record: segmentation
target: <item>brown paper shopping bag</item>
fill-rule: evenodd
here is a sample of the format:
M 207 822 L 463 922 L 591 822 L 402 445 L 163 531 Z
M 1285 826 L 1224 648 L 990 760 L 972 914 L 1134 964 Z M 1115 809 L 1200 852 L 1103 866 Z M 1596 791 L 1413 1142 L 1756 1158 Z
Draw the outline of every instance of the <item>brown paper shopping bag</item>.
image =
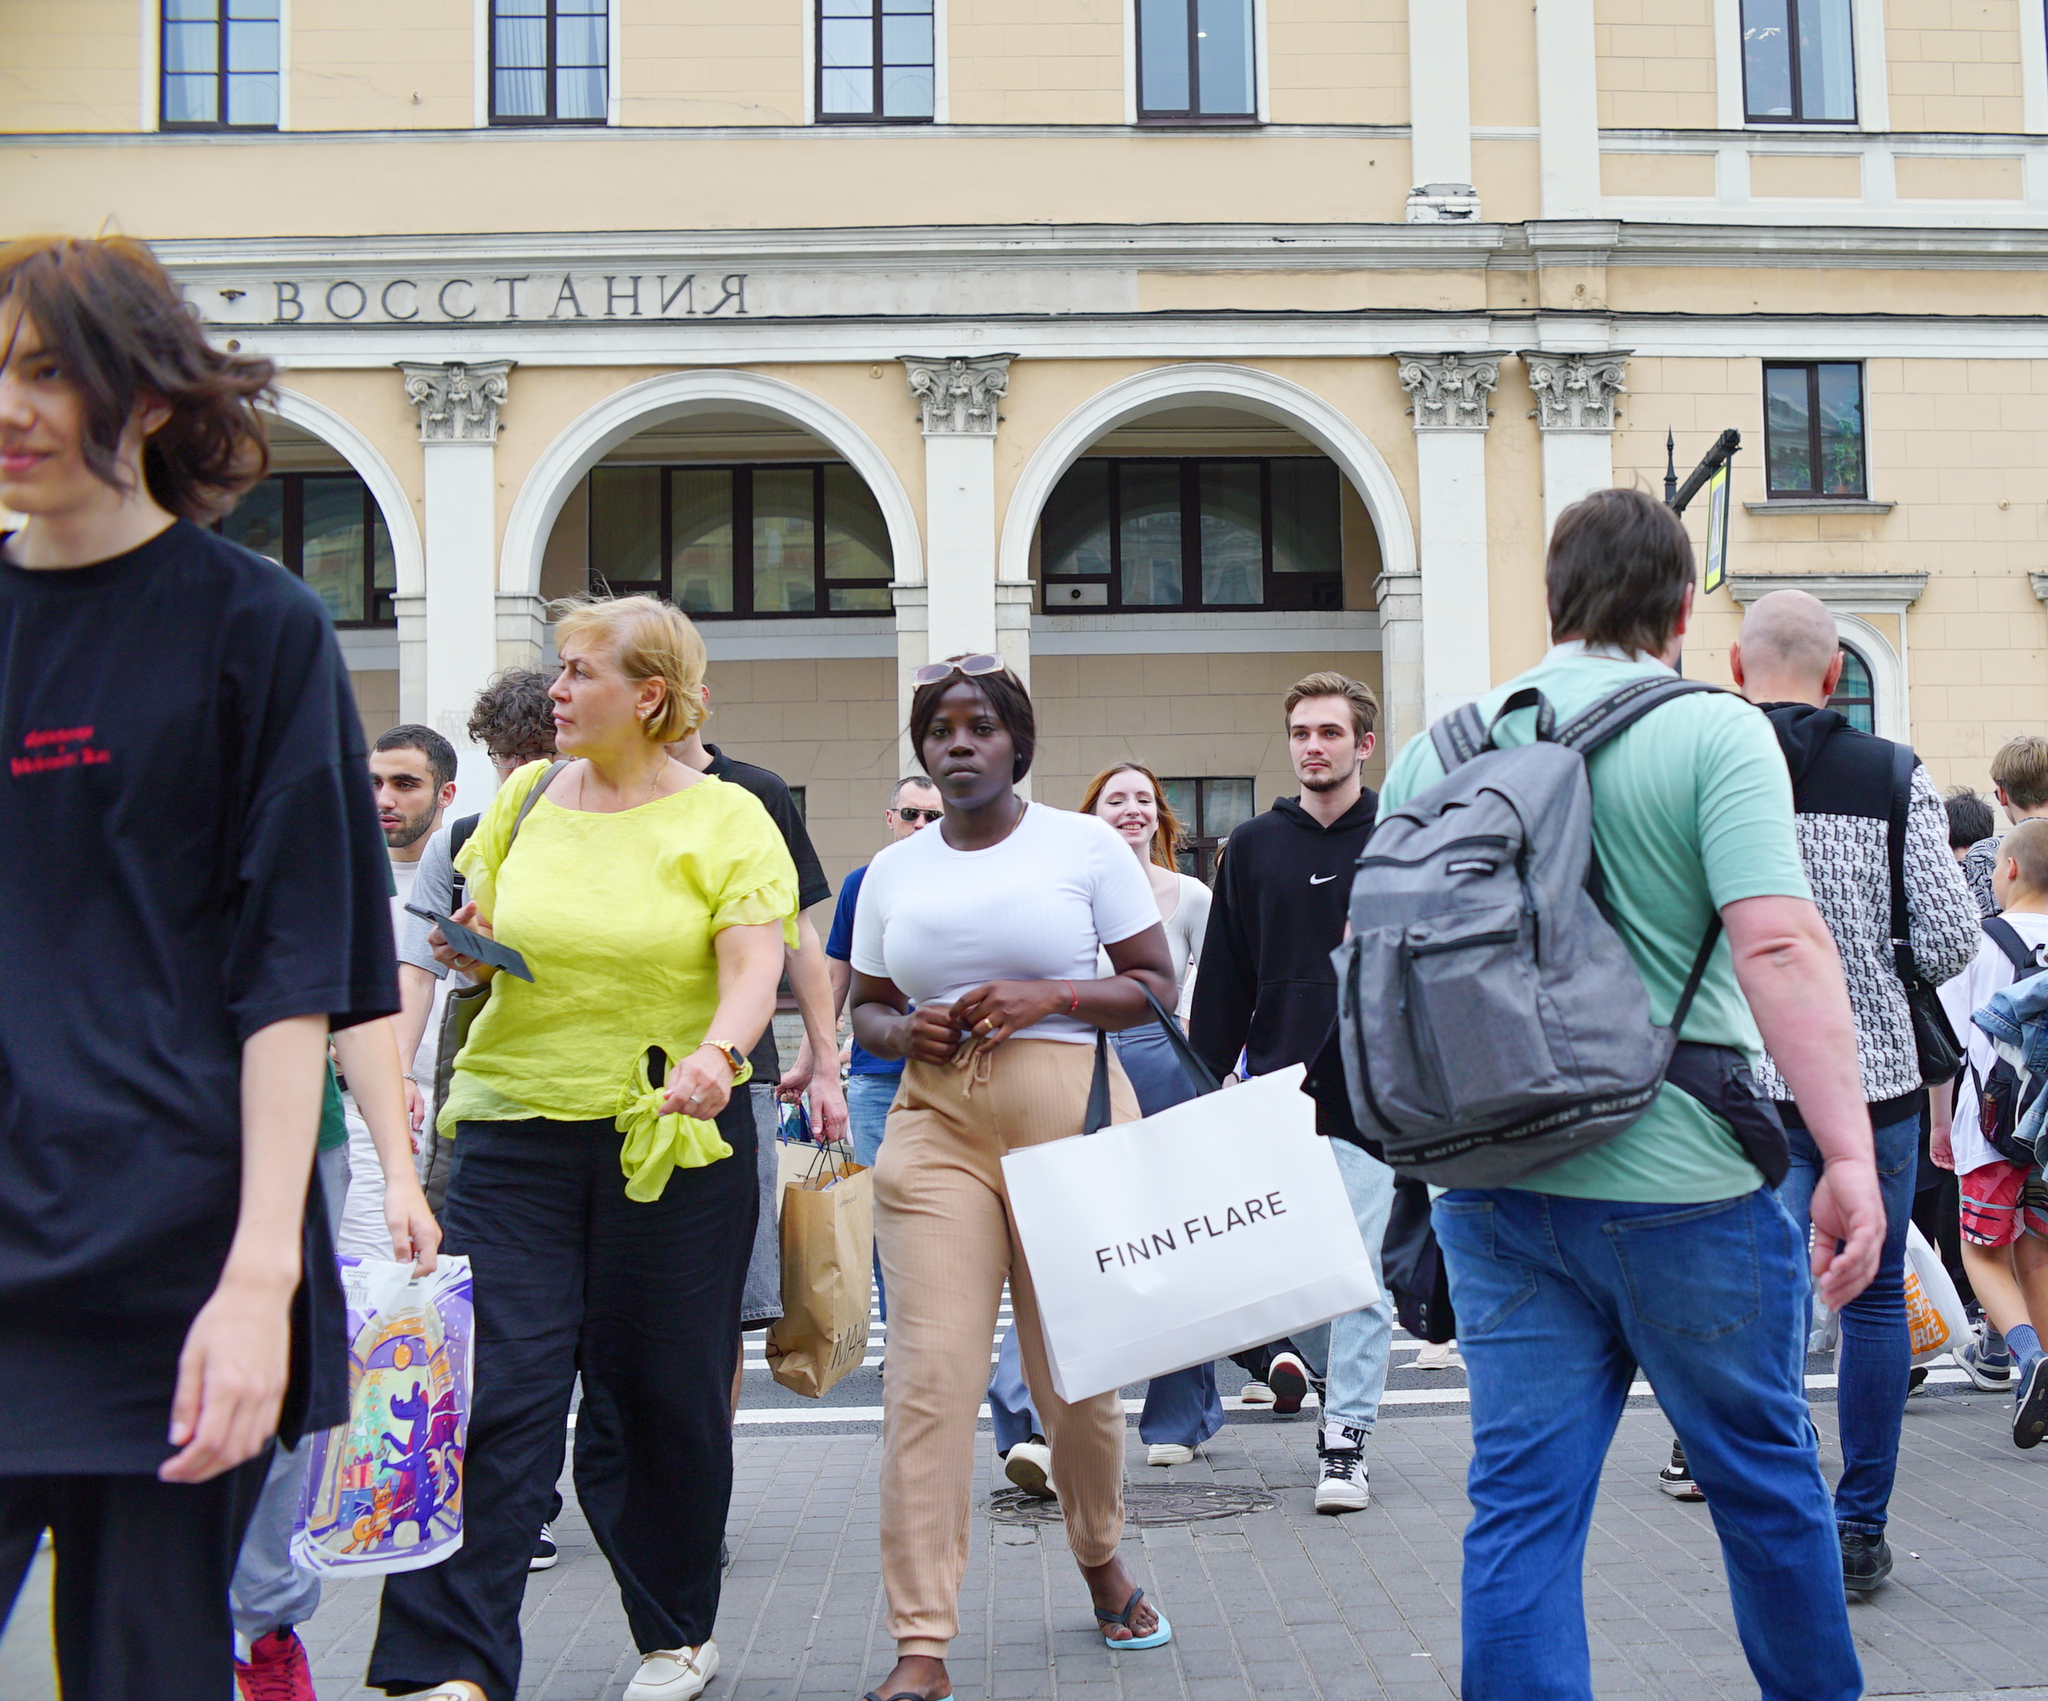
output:
M 820 1397 L 863 1360 L 868 1340 L 872 1276 L 873 1228 L 871 1172 L 844 1161 L 783 1185 L 780 1226 L 783 1316 L 769 1331 L 765 1355 L 776 1382 L 807 1397 Z

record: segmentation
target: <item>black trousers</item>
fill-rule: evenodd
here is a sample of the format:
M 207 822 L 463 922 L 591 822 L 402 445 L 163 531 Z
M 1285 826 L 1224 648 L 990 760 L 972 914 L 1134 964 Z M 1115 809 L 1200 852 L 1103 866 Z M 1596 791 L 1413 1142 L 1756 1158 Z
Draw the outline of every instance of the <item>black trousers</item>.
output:
M 0 1477 L 0 1597 L 10 1614 L 44 1528 L 51 1529 L 55 1554 L 53 1625 L 62 1694 L 69 1701 L 220 1701 L 234 1692 L 233 1639 L 227 1592 L 244 1532 L 268 1471 L 268 1445 L 256 1458 L 202 1485 L 167 1484 L 140 1474 Z
M 574 1450 L 574 1478 L 582 1510 L 616 1577 L 639 1651 L 697 1645 L 711 1636 L 720 1593 L 720 1551 L 732 1485 L 730 1383 L 739 1345 L 738 1310 L 758 1211 L 753 1116 L 742 1090 L 717 1120 L 734 1155 L 704 1168 L 675 1170 L 658 1201 L 628 1201 L 619 1162 L 621 1135 L 611 1122 L 462 1123 L 446 1205 L 444 1250 L 469 1256 L 474 1277 L 476 1394 L 466 1453 L 463 1547 L 437 1566 L 387 1577 L 367 1682 L 397 1696 L 457 1678 L 480 1685 L 489 1701 L 514 1701 L 521 1662 L 519 1617 L 535 1536 L 548 1511 L 561 1461 L 563 1431 L 579 1366 L 583 1389 Z

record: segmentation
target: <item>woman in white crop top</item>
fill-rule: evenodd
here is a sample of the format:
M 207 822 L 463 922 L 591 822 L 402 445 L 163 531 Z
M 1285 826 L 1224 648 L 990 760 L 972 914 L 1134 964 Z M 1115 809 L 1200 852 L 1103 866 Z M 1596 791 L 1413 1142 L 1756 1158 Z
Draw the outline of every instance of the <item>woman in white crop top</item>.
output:
M 888 1701 L 935 1701 L 952 1693 L 944 1658 L 956 1632 L 971 1509 L 976 1422 L 1001 1290 L 1009 1280 L 1023 1364 L 1050 1446 L 1067 1533 L 1109 1647 L 1130 1650 L 1161 1646 L 1171 1633 L 1120 1559 L 1124 1418 L 1116 1391 L 1068 1405 L 1052 1388 L 1032 1285 L 1012 1232 L 1000 1161 L 1006 1151 L 1079 1134 L 1086 1113 L 1098 1034 L 1154 1020 L 1146 992 L 1169 1006 L 1177 990 L 1158 908 L 1141 866 L 1102 820 L 1024 802 L 1013 790 L 1030 766 L 1036 726 L 1028 693 L 995 656 L 974 656 L 919 671 L 910 724 L 914 750 L 942 796 L 945 817 L 933 828 L 887 847 L 868 867 L 857 912 L 850 1000 L 855 1037 L 874 1056 L 907 1060 L 874 1173 L 876 1239 L 891 1306 L 880 1527 L 881 1559 L 898 1662 L 874 1693 Z M 1134 1120 L 1140 1108 L 1122 1069 L 1112 1064 L 1112 1121 Z

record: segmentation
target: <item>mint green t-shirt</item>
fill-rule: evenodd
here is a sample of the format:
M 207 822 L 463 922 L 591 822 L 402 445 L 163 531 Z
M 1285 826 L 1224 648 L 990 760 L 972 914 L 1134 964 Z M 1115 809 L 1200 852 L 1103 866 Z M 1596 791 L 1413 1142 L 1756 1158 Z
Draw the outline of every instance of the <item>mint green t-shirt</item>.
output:
M 1697 694 L 1666 703 L 1594 753 L 1589 762 L 1594 839 L 1606 882 L 1610 916 L 1644 976 L 1653 1021 L 1668 1022 L 1714 913 L 1734 901 L 1761 896 L 1811 897 L 1797 845 L 1788 769 L 1770 724 L 1737 696 Z M 1702 1203 L 1746 1194 L 1764 1184 L 1723 1121 L 1668 1083 L 1639 1121 L 1613 1140 L 1520 1182 L 1524 1191 L 1633 1202 Z M 1478 700 L 1488 719 L 1514 690 L 1534 686 L 1564 722 L 1631 677 L 1662 673 L 1661 665 L 1592 652 L 1570 642 L 1554 648 L 1537 667 Z M 1735 978 L 1725 939 L 1716 949 L 1681 1036 L 1688 1041 L 1739 1047 L 1758 1062 L 1762 1040 Z M 1429 737 L 1411 738 L 1395 761 L 1381 794 L 1381 816 L 1443 777 Z M 1509 716 L 1495 734 L 1498 745 L 1524 744 L 1534 737 L 1534 711 Z

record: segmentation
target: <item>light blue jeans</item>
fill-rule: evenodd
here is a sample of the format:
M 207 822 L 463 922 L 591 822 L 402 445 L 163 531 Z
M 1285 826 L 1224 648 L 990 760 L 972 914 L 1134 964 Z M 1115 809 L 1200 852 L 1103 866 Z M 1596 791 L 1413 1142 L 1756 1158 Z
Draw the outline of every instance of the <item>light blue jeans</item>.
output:
M 1393 1199 L 1394 1172 L 1361 1148 L 1333 1138 L 1329 1142 L 1348 1193 L 1381 1296 L 1376 1303 L 1292 1336 L 1312 1372 L 1325 1378 L 1322 1421 L 1372 1431 L 1387 1375 L 1394 1316 L 1382 1269 L 1382 1249 Z

